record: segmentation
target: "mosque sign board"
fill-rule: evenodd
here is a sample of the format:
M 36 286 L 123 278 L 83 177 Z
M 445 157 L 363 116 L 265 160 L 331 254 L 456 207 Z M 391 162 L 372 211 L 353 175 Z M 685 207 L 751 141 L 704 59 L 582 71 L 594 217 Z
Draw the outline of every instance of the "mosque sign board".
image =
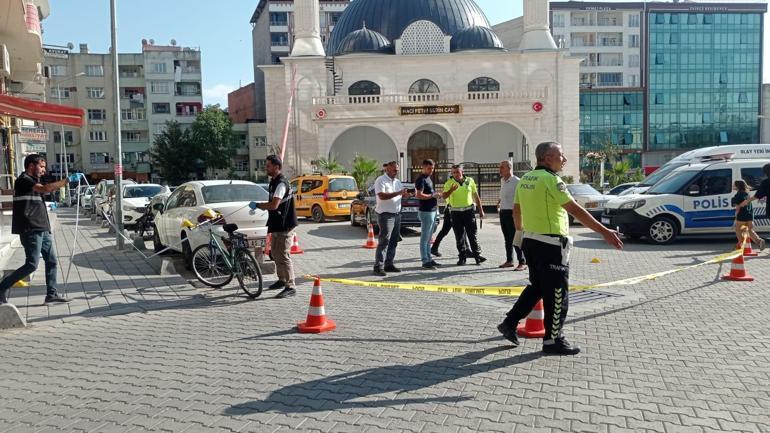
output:
M 401 106 L 399 110 L 401 116 L 418 115 L 426 115 L 449 114 L 459 114 L 463 111 L 461 105 L 434 105 L 430 106 Z

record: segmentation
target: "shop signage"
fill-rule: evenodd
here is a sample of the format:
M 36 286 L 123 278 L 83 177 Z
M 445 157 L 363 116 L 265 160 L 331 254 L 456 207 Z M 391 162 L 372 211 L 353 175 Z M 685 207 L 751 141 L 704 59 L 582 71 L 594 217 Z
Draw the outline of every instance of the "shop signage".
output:
M 443 105 L 441 106 L 404 106 L 400 107 L 400 115 L 404 116 L 415 115 L 426 115 L 449 114 L 460 114 L 463 108 L 459 105 Z
M 20 141 L 25 142 L 44 142 L 44 143 L 48 141 L 48 130 L 41 128 L 29 128 L 21 127 L 18 137 Z
M 47 48 L 43 48 L 43 53 L 45 57 L 53 58 L 66 59 L 68 58 L 69 52 L 68 50 L 61 49 Z

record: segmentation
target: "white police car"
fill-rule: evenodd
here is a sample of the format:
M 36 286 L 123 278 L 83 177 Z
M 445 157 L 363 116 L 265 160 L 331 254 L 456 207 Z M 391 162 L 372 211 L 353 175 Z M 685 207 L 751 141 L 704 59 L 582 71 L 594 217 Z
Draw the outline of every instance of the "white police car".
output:
M 735 210 L 731 204 L 731 199 L 735 194 L 733 187 L 734 181 L 743 178 L 752 189 L 756 189 L 765 177 L 761 167 L 770 162 L 770 156 L 753 159 L 732 159 L 733 154 L 720 157 L 712 157 L 710 162 L 690 164 L 677 168 L 642 194 L 620 196 L 606 203 L 601 219 L 602 224 L 613 229 L 617 228 L 628 237 L 635 239 L 644 237 L 656 244 L 669 244 L 681 234 L 704 234 L 733 233 Z M 766 203 L 759 201 L 753 203 L 755 219 L 755 229 L 759 232 L 770 232 L 770 223 L 765 210 Z

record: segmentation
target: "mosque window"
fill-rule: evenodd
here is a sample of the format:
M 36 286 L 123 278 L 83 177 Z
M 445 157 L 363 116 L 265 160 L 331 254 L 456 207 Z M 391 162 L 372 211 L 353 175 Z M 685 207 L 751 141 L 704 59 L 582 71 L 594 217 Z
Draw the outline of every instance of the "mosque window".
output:
M 500 86 L 499 82 L 491 78 L 487 77 L 479 77 L 468 83 L 468 92 L 500 92 Z
M 380 97 L 372 95 L 381 95 L 381 89 L 379 85 L 373 82 L 364 80 L 365 81 L 359 81 L 353 84 L 348 88 L 349 102 L 357 104 L 368 103 L 380 103 Z
M 410 86 L 409 91 L 410 96 L 409 100 L 413 102 L 422 101 L 435 101 L 439 100 L 439 96 L 440 90 L 436 83 L 428 79 L 421 79 L 416 81 Z

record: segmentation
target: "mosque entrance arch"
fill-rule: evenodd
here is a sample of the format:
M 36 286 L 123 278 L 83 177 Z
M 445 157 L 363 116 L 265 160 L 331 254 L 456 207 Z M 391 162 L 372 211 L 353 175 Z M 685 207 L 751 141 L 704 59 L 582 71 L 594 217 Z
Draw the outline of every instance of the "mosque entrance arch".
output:
M 481 163 L 497 163 L 510 158 L 509 154 L 513 152 L 513 163 L 529 162 L 529 152 L 527 139 L 523 131 L 508 122 L 492 121 L 481 125 L 472 132 L 465 143 L 464 150 L 465 160 Z
M 329 157 L 334 159 L 348 171 L 352 171 L 352 162 L 357 154 L 365 155 L 368 158 L 376 160 L 381 163 L 392 161 L 398 161 L 398 151 L 396 145 L 389 135 L 380 129 L 370 126 L 355 126 L 341 133 L 333 142 L 329 153 Z
M 419 174 L 422 169 L 421 165 L 424 160 L 431 159 L 437 163 L 449 160 L 449 151 L 454 148 L 453 138 L 445 128 L 439 125 L 432 124 L 422 126 L 415 130 L 409 138 L 407 145 L 407 157 L 406 166 L 410 168 L 409 173 L 408 180 L 413 181 Z

